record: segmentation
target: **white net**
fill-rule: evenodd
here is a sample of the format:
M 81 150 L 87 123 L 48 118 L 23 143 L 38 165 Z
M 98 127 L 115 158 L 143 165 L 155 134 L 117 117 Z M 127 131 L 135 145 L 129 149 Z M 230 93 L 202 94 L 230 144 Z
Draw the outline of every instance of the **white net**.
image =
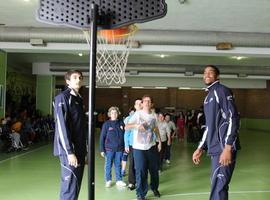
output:
M 131 48 L 134 40 L 134 34 L 138 28 L 134 25 L 130 25 L 124 29 L 118 29 L 115 31 L 107 30 L 109 31 L 100 31 L 98 35 L 97 54 L 96 77 L 96 81 L 102 84 L 110 85 L 113 84 L 123 84 L 126 82 L 125 73 L 126 68 L 129 54 Z M 88 44 L 90 44 L 90 39 L 89 32 L 84 31 Z

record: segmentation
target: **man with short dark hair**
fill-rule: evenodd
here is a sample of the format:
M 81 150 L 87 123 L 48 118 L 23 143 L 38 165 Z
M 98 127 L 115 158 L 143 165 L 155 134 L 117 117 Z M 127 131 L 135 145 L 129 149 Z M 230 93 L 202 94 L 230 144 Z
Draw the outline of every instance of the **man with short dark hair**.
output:
M 55 97 L 54 102 L 55 131 L 54 144 L 54 155 L 59 156 L 61 167 L 61 183 L 60 200 L 77 200 L 79 193 L 84 170 L 86 151 L 86 125 L 85 116 L 83 108 L 83 102 L 82 98 L 79 93 L 79 89 L 80 89 L 82 85 L 82 81 L 83 77 L 81 72 L 76 70 L 70 70 L 65 75 L 65 80 L 68 88 Z
M 237 110 L 234 101 L 233 95 L 230 89 L 219 83 L 219 69 L 215 66 L 209 65 L 205 67 L 203 77 L 204 82 L 207 86 L 208 95 L 206 97 L 204 101 L 204 109 L 206 124 L 206 129 L 197 149 L 193 154 L 192 160 L 196 165 L 200 163 L 200 158 L 204 150 L 207 149 L 208 153 L 211 157 L 211 164 L 212 168 L 211 177 L 211 187 L 210 200 L 228 200 L 228 196 L 229 184 L 234 170 L 236 159 L 236 155 L 237 151 L 240 147 L 238 138 L 239 118 Z
M 151 176 L 151 188 L 153 192 L 155 197 L 160 197 L 160 194 L 158 190 L 159 185 L 158 162 L 157 147 L 159 152 L 161 149 L 161 141 L 157 125 L 157 120 L 156 113 L 151 111 L 153 102 L 151 97 L 148 95 L 144 95 L 142 98 L 142 110 L 136 111 L 134 115 L 130 119 L 126 127 L 127 129 L 131 128 L 134 130 L 133 135 L 133 151 L 135 167 L 136 179 L 136 190 L 137 200 L 146 200 L 146 195 L 148 191 L 148 181 L 147 183 L 148 169 Z M 156 139 L 159 141 L 156 148 Z

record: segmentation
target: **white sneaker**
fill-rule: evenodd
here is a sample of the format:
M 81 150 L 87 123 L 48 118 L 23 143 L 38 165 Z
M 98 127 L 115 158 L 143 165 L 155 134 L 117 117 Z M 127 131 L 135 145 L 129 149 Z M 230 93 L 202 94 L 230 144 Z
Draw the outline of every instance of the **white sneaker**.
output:
M 112 181 L 107 181 L 105 185 L 105 187 L 109 188 L 110 187 L 112 186 Z
M 170 160 L 166 160 L 166 163 L 169 164 L 170 164 Z
M 122 181 L 117 181 L 116 184 L 117 186 L 122 187 L 126 187 L 126 183 Z

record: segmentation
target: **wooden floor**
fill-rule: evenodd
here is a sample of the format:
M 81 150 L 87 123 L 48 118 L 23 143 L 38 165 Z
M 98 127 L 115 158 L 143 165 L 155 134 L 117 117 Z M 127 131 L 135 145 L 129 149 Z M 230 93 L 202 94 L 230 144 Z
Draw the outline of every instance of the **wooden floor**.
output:
M 60 171 L 58 158 L 52 157 L 52 144 L 42 145 L 24 152 L 9 154 L 0 153 L 0 200 L 58 200 Z M 241 131 L 241 141 L 242 149 L 239 153 L 236 168 L 230 186 L 230 200 L 270 200 L 270 160 L 269 156 L 270 150 L 270 133 L 254 131 Z M 210 179 L 209 178 L 210 167 L 209 166 L 210 162 L 208 157 L 204 157 L 200 166 L 194 166 L 191 160 L 191 156 L 196 145 L 174 142 L 173 147 L 172 158 L 170 166 L 166 166 L 165 170 L 160 174 L 160 191 L 162 196 L 162 200 L 208 200 Z M 125 189 L 119 190 L 115 185 L 111 188 L 104 188 L 103 168 L 104 160 L 100 157 L 98 152 L 96 152 L 96 188 L 95 199 L 100 200 L 129 200 L 136 199 L 135 192 Z M 80 195 L 80 200 L 87 200 L 87 170 L 86 168 Z M 155 199 L 151 191 L 146 195 L 150 199 Z

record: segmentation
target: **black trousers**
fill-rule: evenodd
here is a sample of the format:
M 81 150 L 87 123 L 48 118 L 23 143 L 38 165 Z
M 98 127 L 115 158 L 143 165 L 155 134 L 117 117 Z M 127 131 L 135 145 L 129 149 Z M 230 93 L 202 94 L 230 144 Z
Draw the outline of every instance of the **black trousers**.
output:
M 131 184 L 135 185 L 136 183 L 135 170 L 134 161 L 133 150 L 132 146 L 129 146 L 129 156 L 128 154 L 129 162 L 128 177 L 128 183 Z

